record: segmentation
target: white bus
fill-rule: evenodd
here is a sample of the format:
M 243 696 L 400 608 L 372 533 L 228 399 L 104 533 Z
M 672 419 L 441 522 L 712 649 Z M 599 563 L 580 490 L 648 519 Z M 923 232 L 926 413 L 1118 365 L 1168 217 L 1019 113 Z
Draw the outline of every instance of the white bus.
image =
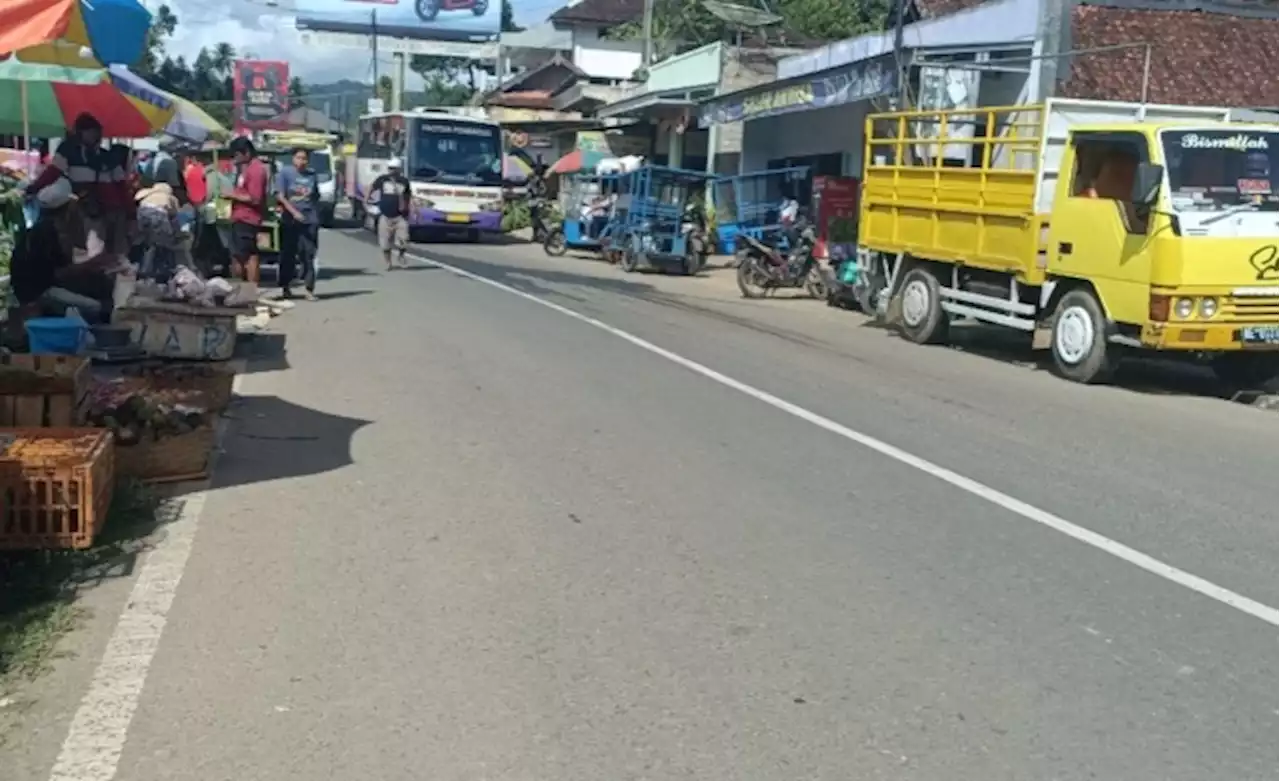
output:
M 364 207 L 372 182 L 387 171 L 388 159 L 401 159 L 404 175 L 410 180 L 412 193 L 409 223 L 414 234 L 463 229 L 473 241 L 483 232 L 500 232 L 503 206 L 503 150 L 501 128 L 497 122 L 437 111 L 416 110 L 373 114 L 360 118 L 354 171 L 349 174 L 348 193 L 352 198 L 353 213 L 372 229 L 373 220 Z

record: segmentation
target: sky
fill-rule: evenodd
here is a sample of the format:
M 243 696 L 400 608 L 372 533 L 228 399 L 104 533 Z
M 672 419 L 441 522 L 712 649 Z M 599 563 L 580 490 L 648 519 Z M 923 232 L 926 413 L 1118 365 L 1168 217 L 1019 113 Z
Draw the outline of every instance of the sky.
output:
M 191 61 L 202 47 L 211 47 L 223 41 L 233 44 L 240 55 L 289 61 L 292 75 L 300 76 L 306 83 L 321 84 L 346 79 L 369 81 L 371 77 L 370 58 L 367 52 L 356 49 L 338 51 L 307 46 L 302 43 L 294 26 L 294 17 L 288 10 L 291 0 L 278 0 L 275 7 L 268 6 L 266 0 L 165 0 L 179 20 L 174 37 L 168 45 L 167 52 L 170 56 L 182 55 Z M 540 21 L 564 4 L 566 0 L 513 0 L 516 22 L 526 26 Z M 385 55 L 379 67 L 385 71 L 391 64 L 390 55 Z M 411 76 L 408 88 L 413 89 L 422 86 L 416 76 Z M 161 0 L 144 0 L 145 4 L 154 10 Z

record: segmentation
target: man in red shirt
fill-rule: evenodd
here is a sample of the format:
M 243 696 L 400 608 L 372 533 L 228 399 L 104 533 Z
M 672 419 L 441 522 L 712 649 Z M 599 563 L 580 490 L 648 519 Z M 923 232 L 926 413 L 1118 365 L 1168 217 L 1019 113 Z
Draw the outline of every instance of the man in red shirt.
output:
M 232 223 L 231 270 L 233 277 L 257 284 L 260 280 L 260 263 L 257 239 L 266 207 L 266 197 L 269 174 L 265 163 L 258 158 L 254 146 L 248 138 L 238 137 L 231 142 L 230 149 L 239 170 L 230 198 L 232 202 L 231 215 Z
M 186 159 L 186 166 L 184 172 L 184 179 L 189 201 L 198 208 L 204 204 L 208 195 L 205 174 L 204 166 L 196 155 L 189 155 Z

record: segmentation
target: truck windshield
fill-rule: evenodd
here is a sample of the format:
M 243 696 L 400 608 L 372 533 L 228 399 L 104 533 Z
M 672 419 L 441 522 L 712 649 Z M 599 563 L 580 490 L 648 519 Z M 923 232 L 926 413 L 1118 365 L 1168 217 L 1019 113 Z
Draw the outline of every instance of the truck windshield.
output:
M 433 181 L 498 186 L 502 184 L 502 156 L 499 130 L 497 126 L 432 119 L 417 121 L 412 145 L 411 178 L 417 181 Z
M 1251 207 L 1258 211 L 1276 211 L 1280 198 L 1280 188 L 1277 183 L 1277 154 L 1280 149 L 1280 139 L 1276 132 L 1223 128 L 1162 132 L 1162 139 L 1173 207 L 1179 211 L 1218 211 Z

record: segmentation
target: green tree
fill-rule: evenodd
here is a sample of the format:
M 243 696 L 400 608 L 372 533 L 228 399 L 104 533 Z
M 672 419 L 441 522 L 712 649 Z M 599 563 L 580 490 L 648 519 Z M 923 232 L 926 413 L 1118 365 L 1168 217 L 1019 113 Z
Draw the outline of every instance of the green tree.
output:
M 495 63 L 470 58 L 430 55 L 414 55 L 410 61 L 409 68 L 422 77 L 427 86 L 427 105 L 439 105 L 443 106 L 464 105 L 478 90 L 481 76 L 485 74 L 492 75 L 496 74 Z M 522 28 L 515 23 L 512 0 L 502 0 L 500 30 L 504 33 L 522 32 Z M 441 102 L 430 102 L 438 98 Z
M 223 42 L 216 45 L 211 54 L 211 67 L 216 74 L 222 77 L 229 77 L 234 66 L 234 63 L 237 57 L 237 52 L 235 48 L 231 43 Z
M 783 18 L 781 23 L 765 31 L 771 41 L 800 40 L 837 40 L 884 29 L 890 11 L 896 0 L 774 0 L 770 9 Z M 739 31 L 710 14 L 699 0 L 655 0 L 653 20 L 654 55 L 657 60 L 716 41 L 733 40 Z M 610 29 L 607 37 L 618 40 L 637 40 L 643 36 L 643 25 L 639 19 Z
M 784 18 L 783 26 L 786 31 L 810 40 L 836 40 L 853 37 L 864 33 L 884 30 L 890 11 L 895 5 L 894 0 L 777 0 L 775 11 Z
M 501 8 L 501 17 L 500 26 L 501 32 L 508 33 L 522 32 L 523 28 L 517 25 L 514 19 L 514 13 L 511 0 L 503 0 Z
M 387 75 L 379 76 L 375 89 L 374 96 L 382 100 L 385 108 L 389 108 L 391 104 L 391 99 L 394 88 L 394 83 L 392 78 Z
M 136 65 L 136 69 L 140 74 L 149 75 L 157 72 L 165 57 L 165 41 L 172 36 L 178 24 L 178 19 L 169 6 L 161 4 L 153 14 L 151 26 L 148 32 L 146 43 L 141 59 Z
M 290 79 L 288 87 L 291 108 L 295 108 L 306 105 L 306 88 L 300 77 L 295 76 Z

